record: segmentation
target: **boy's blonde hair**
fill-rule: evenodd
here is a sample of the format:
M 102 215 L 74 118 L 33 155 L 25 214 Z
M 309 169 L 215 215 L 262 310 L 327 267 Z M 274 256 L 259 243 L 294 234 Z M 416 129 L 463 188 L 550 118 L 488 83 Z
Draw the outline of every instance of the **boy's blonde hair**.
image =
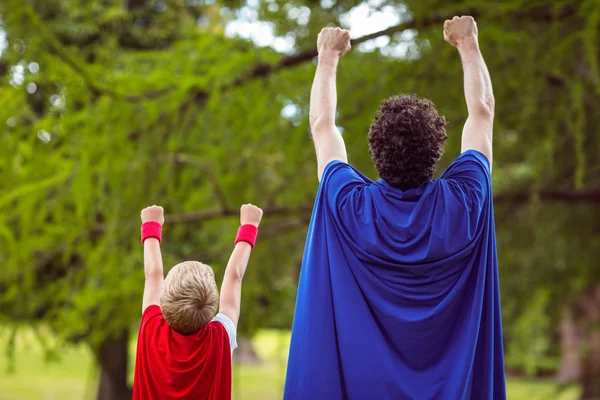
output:
M 161 291 L 159 301 L 164 318 L 171 327 L 182 332 L 188 332 L 197 330 L 208 324 L 216 314 L 219 301 L 219 295 L 213 271 L 209 266 L 195 261 L 187 261 L 176 265 L 170 270 L 165 279 Z

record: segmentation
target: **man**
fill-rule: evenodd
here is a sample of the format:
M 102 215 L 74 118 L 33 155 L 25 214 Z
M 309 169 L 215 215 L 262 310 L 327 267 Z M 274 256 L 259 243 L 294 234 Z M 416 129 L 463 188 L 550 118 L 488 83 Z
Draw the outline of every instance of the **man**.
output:
M 339 59 L 350 50 L 349 33 L 338 28 L 323 30 L 318 39 L 318 65 L 311 94 L 310 120 L 317 157 L 320 185 L 309 230 L 299 285 L 284 398 L 288 400 L 303 399 L 411 400 L 506 399 L 498 277 L 491 184 L 492 138 L 494 102 L 490 77 L 478 46 L 476 24 L 472 17 L 465 16 L 444 22 L 444 39 L 459 50 L 464 70 L 464 90 L 469 114 L 462 134 L 462 153 L 438 179 L 432 179 L 446 139 L 445 122 L 430 101 L 411 96 L 395 96 L 383 101 L 368 134 L 370 152 L 381 179 L 373 182 L 347 164 L 345 145 L 335 125 L 336 95 L 335 77 Z
M 251 252 L 255 245 L 259 226 L 263 213 L 259 207 L 248 204 L 241 206 L 240 215 L 241 223 L 223 279 L 220 296 L 211 267 L 196 261 L 187 261 L 175 265 L 164 278 L 160 246 L 164 216 L 162 207 L 150 206 L 141 211 L 141 239 L 144 249 L 145 284 L 143 296 L 142 315 L 137 346 L 133 395 L 133 400 L 165 400 L 186 399 L 231 400 L 231 358 L 233 350 L 237 347 L 236 331 L 240 310 L 242 281 Z

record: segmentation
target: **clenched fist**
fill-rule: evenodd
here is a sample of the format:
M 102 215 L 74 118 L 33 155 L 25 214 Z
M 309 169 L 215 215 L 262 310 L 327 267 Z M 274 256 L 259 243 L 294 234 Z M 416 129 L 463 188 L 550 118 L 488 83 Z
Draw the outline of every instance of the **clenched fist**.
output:
M 324 28 L 318 36 L 317 47 L 319 55 L 332 55 L 338 58 L 340 58 L 351 49 L 350 36 L 349 31 L 337 27 L 335 28 Z
M 240 219 L 241 225 L 250 224 L 258 227 L 260 223 L 263 213 L 261 209 L 251 204 L 242 205 L 240 212 Z
M 154 205 L 149 207 L 144 208 L 141 212 L 141 217 L 142 223 L 148 222 L 152 221 L 160 223 L 162 226 L 164 223 L 164 212 L 163 208 L 159 206 Z
M 451 20 L 446 20 L 444 23 L 444 40 L 456 48 L 462 43 L 466 41 L 476 42 L 478 33 L 476 22 L 471 16 L 464 16 L 460 17 L 456 16 Z

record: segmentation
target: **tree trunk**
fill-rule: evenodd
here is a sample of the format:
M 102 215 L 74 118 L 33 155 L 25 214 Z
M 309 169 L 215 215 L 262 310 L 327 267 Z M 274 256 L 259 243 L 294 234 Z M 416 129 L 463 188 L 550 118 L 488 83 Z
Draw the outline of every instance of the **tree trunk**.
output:
M 246 338 L 238 338 L 238 348 L 234 351 L 233 355 L 233 359 L 234 363 L 238 364 L 251 365 L 257 365 L 262 363 L 261 359 L 256 352 L 254 348 L 253 344 L 251 340 Z
M 561 358 L 560 365 L 555 378 L 561 383 L 565 383 L 578 381 L 581 377 L 581 339 L 577 327 L 572 308 L 568 305 L 564 310 L 560 323 L 559 329 Z
M 585 291 L 582 297 L 582 309 L 586 323 L 586 347 L 584 353 L 583 367 L 581 383 L 581 387 L 582 391 L 581 396 L 581 400 L 600 400 L 600 284 Z
M 132 396 L 132 390 L 127 386 L 128 364 L 128 343 L 129 335 L 127 331 L 123 331 L 119 336 L 107 339 L 100 344 L 96 350 L 96 356 L 100 369 L 100 376 L 97 395 L 97 400 L 131 400 Z

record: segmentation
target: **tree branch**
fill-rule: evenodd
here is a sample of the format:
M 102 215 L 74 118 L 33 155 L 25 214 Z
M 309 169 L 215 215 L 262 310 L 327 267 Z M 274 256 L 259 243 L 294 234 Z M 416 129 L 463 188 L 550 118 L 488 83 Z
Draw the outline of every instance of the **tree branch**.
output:
M 221 92 L 223 93 L 257 79 L 264 78 L 283 69 L 290 68 L 312 60 L 318 53 L 316 47 L 311 49 L 303 51 L 295 55 L 282 57 L 276 64 L 264 63 L 258 63 L 247 73 L 235 79 L 232 84 L 226 85 L 221 88 Z M 443 22 L 447 16 L 435 15 L 435 16 L 407 22 L 352 40 L 352 45 L 356 45 L 381 36 L 391 35 L 397 32 L 409 29 L 422 28 L 430 26 L 434 24 Z M 210 95 L 207 90 L 195 88 L 190 90 L 190 95 L 185 98 L 177 108 L 178 112 L 186 109 L 193 103 L 197 103 L 198 107 L 203 106 Z M 164 111 L 157 116 L 155 120 L 150 123 L 147 130 L 151 130 L 159 123 L 166 118 L 168 111 Z M 128 139 L 135 139 L 141 134 L 141 130 L 136 130 L 128 135 Z
M 162 96 L 168 93 L 177 88 L 177 84 L 172 84 L 165 87 L 139 94 L 135 95 L 128 94 L 122 96 L 126 101 L 134 103 L 140 102 L 144 100 L 152 100 Z
M 237 216 L 239 215 L 239 210 L 234 210 L 230 209 L 226 210 L 216 209 L 218 210 L 208 210 L 204 211 L 170 215 L 165 217 L 165 223 L 180 223 L 203 222 L 214 219 Z M 268 207 L 263 210 L 266 217 L 277 217 L 306 214 L 311 212 L 313 207 L 312 205 L 300 205 L 302 206 L 282 207 Z
M 227 201 L 226 196 L 220 185 L 217 177 L 211 169 L 197 157 L 181 153 L 177 154 L 174 154 L 166 158 L 171 162 L 192 165 L 201 170 L 211 184 L 214 195 L 222 210 L 230 210 Z
M 474 9 L 468 10 L 458 10 L 451 15 L 450 14 L 444 15 L 437 13 L 415 20 L 403 22 L 397 25 L 351 40 L 352 47 L 364 42 L 384 36 L 390 36 L 402 31 L 413 29 L 425 28 L 442 23 L 447 19 L 451 18 L 455 15 L 470 15 L 476 19 L 486 14 Z M 253 67 L 251 71 L 244 76 L 238 77 L 233 83 L 232 87 L 237 87 L 253 79 L 265 77 L 282 69 L 292 67 L 314 59 L 318 54 L 317 47 L 303 51 L 295 55 L 283 57 L 277 64 L 260 63 Z M 529 13 L 519 12 L 512 14 L 512 17 L 517 20 L 525 20 L 541 22 L 548 22 L 554 20 L 561 20 L 574 15 L 577 11 L 576 7 L 570 6 L 565 6 L 558 13 L 554 13 L 553 9 L 549 7 L 540 8 Z
M 523 205 L 536 200 L 545 203 L 590 204 L 596 204 L 600 203 L 600 188 L 591 188 L 587 189 L 576 190 L 560 189 L 544 189 L 537 191 L 523 191 L 512 193 L 501 193 L 493 196 L 495 205 L 507 204 L 514 205 Z M 202 211 L 167 215 L 164 223 L 175 224 L 204 222 L 216 219 L 239 216 L 239 210 L 235 209 L 213 209 Z M 312 204 L 301 205 L 286 207 L 279 206 L 269 207 L 263 209 L 265 217 L 273 217 L 304 216 L 306 221 L 306 216 L 312 212 L 313 208 Z M 91 229 L 87 236 L 90 237 L 105 233 L 105 226 L 100 223 Z M 124 225 L 134 225 L 133 222 Z
M 198 223 L 206 222 L 211 220 L 239 216 L 239 209 L 214 209 L 195 212 L 176 214 L 170 214 L 165 216 L 165 224 L 171 224 Z M 285 207 L 277 206 L 263 208 L 265 217 L 284 217 L 297 215 L 298 216 L 304 216 L 309 215 L 313 207 L 312 205 L 304 205 Z M 106 226 L 103 224 L 95 224 L 84 237 L 94 237 L 106 233 Z M 132 228 L 139 223 L 132 220 L 123 222 L 123 228 Z
M 33 9 L 29 13 L 35 26 L 41 31 L 50 51 L 60 58 L 82 77 L 92 92 L 99 94 L 105 94 L 124 99 L 126 101 L 136 103 L 141 101 L 154 99 L 166 94 L 175 89 L 178 85 L 172 84 L 165 87 L 136 95 L 120 93 L 108 87 L 98 84 L 78 61 L 62 48 L 61 44 L 45 26 Z M 267 76 L 283 69 L 295 66 L 311 60 L 317 56 L 317 49 L 313 48 L 291 56 L 283 57 L 277 64 L 261 63 L 256 65 L 246 74 L 235 79 L 232 84 L 222 89 L 227 90 L 240 86 L 249 81 Z M 352 46 L 383 36 L 389 36 L 404 30 L 428 27 L 442 22 L 453 16 L 436 13 L 418 20 L 407 21 L 371 34 L 352 40 Z M 512 17 L 518 20 L 542 21 L 546 22 L 557 19 L 563 19 L 571 16 L 577 12 L 576 8 L 572 6 L 565 6 L 557 13 L 550 7 L 539 8 L 529 12 L 515 12 Z M 192 101 L 197 100 L 203 103 L 208 96 L 206 90 L 191 90 L 192 97 L 184 101 Z M 457 11 L 453 15 L 469 15 L 478 18 L 482 13 L 474 9 Z M 151 123 L 150 127 L 164 118 L 164 113 L 161 113 L 155 121 Z M 136 136 L 140 132 L 133 132 L 129 137 Z M 179 108 L 185 107 L 183 103 Z
M 600 187 L 580 190 L 553 190 L 525 191 L 513 193 L 502 193 L 494 196 L 495 204 L 523 205 L 535 199 L 546 203 L 559 202 L 574 204 L 600 204 Z M 270 207 L 263 209 L 266 217 L 275 217 L 298 216 L 295 219 L 272 225 L 267 223 L 262 232 L 264 239 L 307 227 L 310 220 L 313 205 L 306 204 L 297 206 L 285 207 Z M 205 211 L 168 215 L 165 222 L 170 224 L 185 223 L 197 223 L 222 218 L 234 217 L 239 215 L 239 210 L 207 210 Z M 42 267 L 60 258 L 66 250 L 64 246 L 51 252 L 39 254 L 37 261 L 34 265 L 33 270 L 43 274 Z M 98 224 L 85 234 L 80 236 L 76 241 L 93 238 L 105 233 L 105 225 Z M 134 225 L 133 220 L 123 226 L 130 227 Z M 73 257 L 68 262 L 73 263 Z
M 574 203 L 580 204 L 583 203 L 593 204 L 600 203 L 600 188 L 589 188 L 577 190 L 559 189 L 554 190 L 550 189 L 544 189 L 537 191 L 524 191 L 513 193 L 502 193 L 494 196 L 494 204 L 501 204 L 506 203 L 514 205 L 522 205 L 537 199 L 542 202 L 549 203 L 553 202 Z
M 267 225 L 262 231 L 260 235 L 264 238 L 269 238 L 275 236 L 277 236 L 294 231 L 299 229 L 303 229 L 307 228 L 310 221 L 310 214 L 305 217 L 297 220 L 283 222 L 276 225 Z
M 220 88 L 222 93 L 238 87 L 256 79 L 265 78 L 281 70 L 297 66 L 312 60 L 319 54 L 315 47 L 290 56 L 283 57 L 276 64 L 266 63 L 258 63 L 247 73 L 234 79 L 233 83 Z M 443 15 L 438 13 L 416 20 L 403 22 L 399 24 L 352 40 L 351 42 L 353 46 L 384 36 L 390 36 L 398 32 L 411 29 L 425 28 L 441 23 L 454 15 L 470 15 L 477 18 L 485 14 L 477 10 L 472 9 L 468 10 L 459 10 L 452 14 Z M 566 6 L 556 13 L 551 7 L 539 8 L 529 12 L 517 12 L 510 15 L 517 20 L 525 20 L 537 22 L 549 22 L 555 20 L 561 20 L 575 15 L 577 11 L 576 7 Z M 179 105 L 178 110 L 186 109 L 191 103 L 196 102 L 200 108 L 204 105 L 210 94 L 206 89 L 192 89 L 189 96 Z M 149 126 L 149 130 L 166 117 L 167 110 L 158 116 Z M 136 138 L 142 132 L 138 130 L 128 135 L 129 139 Z M 498 16 L 502 18 L 507 16 Z
M 299 54 L 283 57 L 277 64 L 261 63 L 255 65 L 249 73 L 236 79 L 231 87 L 238 87 L 251 80 L 264 77 L 283 69 L 295 66 L 314 59 L 318 54 L 317 47 L 297 53 Z M 352 46 L 383 36 L 389 36 L 401 31 L 412 29 L 423 28 L 441 23 L 449 16 L 443 16 L 439 14 L 434 15 L 418 20 L 409 21 L 351 40 Z
M 7 62 L 0 62 L 0 79 L 3 78 L 4 78 L 4 76 L 8 74 L 9 67 L 8 66 L 6 63 Z
M 588 203 L 593 204 L 600 203 L 600 188 L 590 188 L 592 189 L 572 190 L 553 190 L 525 191 L 513 193 L 502 193 L 494 196 L 494 204 L 508 204 L 506 203 L 521 205 L 529 202 L 535 199 L 548 203 L 554 202 L 573 203 L 573 204 Z M 208 210 L 204 211 L 172 215 L 166 217 L 166 222 L 171 223 L 186 223 L 204 221 L 226 217 L 236 216 L 239 214 L 238 210 Z M 313 211 L 313 204 L 307 204 L 293 207 L 272 207 L 264 209 L 264 215 L 268 217 L 296 215 L 305 215 Z

